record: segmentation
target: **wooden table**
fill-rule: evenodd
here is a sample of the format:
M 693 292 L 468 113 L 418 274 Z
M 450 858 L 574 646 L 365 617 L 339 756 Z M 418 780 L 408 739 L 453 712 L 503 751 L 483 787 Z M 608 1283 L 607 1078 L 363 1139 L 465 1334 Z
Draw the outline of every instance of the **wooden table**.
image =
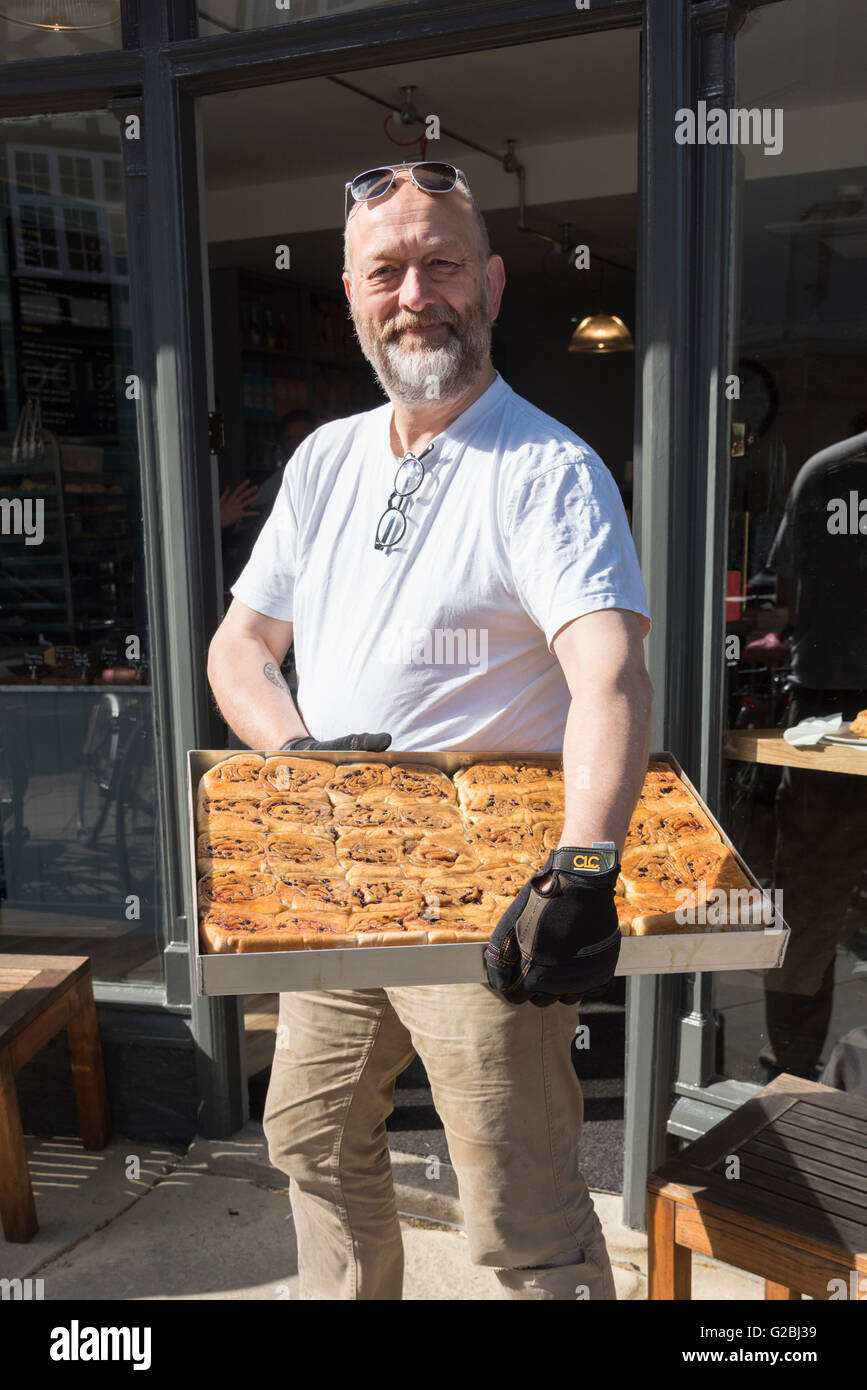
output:
M 648 1298 L 655 1300 L 689 1300 L 691 1295 L 691 1251 L 696 1251 L 765 1278 L 765 1299 L 797 1299 L 803 1294 L 826 1301 L 834 1291 L 838 1297 L 867 1299 L 867 1099 L 783 1074 L 699 1139 L 648 1177 Z M 842 1280 L 845 1293 L 829 1281 Z
M 867 776 L 867 748 L 825 743 L 803 748 L 794 747 L 784 740 L 781 729 L 762 729 L 726 730 L 723 737 L 723 755 L 730 759 L 742 761 Z
M 110 1138 L 110 1119 L 89 958 L 40 955 L 0 954 L 0 1217 L 7 1241 L 28 1242 L 38 1229 L 15 1084 L 15 1072 L 62 1029 L 66 1027 L 82 1140 L 87 1149 L 102 1149 Z

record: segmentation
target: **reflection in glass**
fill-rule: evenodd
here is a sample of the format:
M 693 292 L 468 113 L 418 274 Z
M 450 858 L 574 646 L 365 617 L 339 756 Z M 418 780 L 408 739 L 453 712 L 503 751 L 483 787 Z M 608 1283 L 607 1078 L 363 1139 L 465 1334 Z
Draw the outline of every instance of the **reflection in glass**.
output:
M 103 114 L 0 122 L 0 339 L 5 363 L 0 405 L 0 950 L 90 954 L 96 979 L 144 982 L 161 980 L 162 877 L 158 850 L 148 623 L 119 125 L 111 115 Z
M 120 0 L 0 0 L 0 62 L 47 58 L 72 54 L 87 53 L 121 46 Z
M 867 706 L 867 525 L 861 531 L 858 498 L 867 498 L 867 112 L 863 78 L 867 52 L 862 6 L 854 0 L 832 0 L 817 13 L 789 1 L 753 12 L 738 37 L 738 106 L 784 107 L 785 148 L 771 160 L 749 147 L 742 150 L 741 300 L 729 519 L 729 554 L 726 579 L 728 728 L 765 730 L 764 745 L 805 718 L 838 716 L 847 722 Z M 867 1043 L 867 775 L 867 742 L 851 746 L 838 771 L 754 761 L 727 760 L 725 820 L 736 843 L 765 886 L 779 888 L 792 935 L 783 968 L 757 975 L 717 976 L 715 1001 L 725 1020 L 723 1071 L 762 1084 L 783 1071 L 845 1087 L 867 1086 L 850 1061 Z
M 197 9 L 200 36 L 297 23 L 304 20 L 350 15 L 355 12 L 404 2 L 408 0 L 290 0 L 278 4 L 273 0 L 206 0 Z

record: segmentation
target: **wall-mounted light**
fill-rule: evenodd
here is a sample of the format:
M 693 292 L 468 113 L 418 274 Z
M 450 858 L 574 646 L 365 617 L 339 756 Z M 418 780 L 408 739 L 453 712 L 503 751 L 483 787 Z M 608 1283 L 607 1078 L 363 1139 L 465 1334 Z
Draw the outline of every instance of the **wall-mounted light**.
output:
M 577 352 L 597 354 L 634 350 L 634 342 L 630 332 L 619 316 L 600 313 L 584 317 L 577 325 L 573 332 L 568 347 L 568 352 Z
M 28 27 L 53 31 L 79 31 L 105 27 L 120 22 L 120 0 L 0 0 L 0 18 Z

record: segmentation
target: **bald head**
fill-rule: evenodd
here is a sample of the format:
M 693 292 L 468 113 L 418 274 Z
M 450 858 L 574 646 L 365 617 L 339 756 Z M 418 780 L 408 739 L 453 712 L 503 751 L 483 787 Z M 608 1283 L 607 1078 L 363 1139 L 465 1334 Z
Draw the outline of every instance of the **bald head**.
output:
M 487 228 L 480 208 L 463 176 L 459 174 L 454 189 L 447 193 L 429 193 L 414 187 L 408 171 L 399 169 L 395 176 L 395 182 L 387 194 L 368 203 L 351 203 L 349 215 L 344 232 L 344 271 L 351 279 L 353 250 L 358 235 L 364 235 L 363 227 L 371 225 L 365 221 L 364 214 L 372 212 L 377 206 L 399 196 L 404 189 L 411 195 L 416 195 L 415 204 L 419 208 L 423 207 L 423 200 L 443 202 L 448 200 L 465 214 L 466 224 L 474 226 L 478 258 L 481 267 L 485 267 L 491 255 L 490 243 Z

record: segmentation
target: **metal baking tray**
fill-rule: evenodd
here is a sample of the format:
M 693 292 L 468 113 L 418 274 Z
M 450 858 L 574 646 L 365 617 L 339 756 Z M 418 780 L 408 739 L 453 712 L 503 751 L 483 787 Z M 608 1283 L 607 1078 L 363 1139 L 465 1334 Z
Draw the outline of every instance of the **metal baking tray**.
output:
M 213 955 L 202 952 L 196 913 L 191 944 L 195 948 L 197 991 L 201 995 L 231 995 L 424 984 L 485 983 L 482 943 L 377 947 Z M 782 964 L 790 931 L 779 916 L 773 927 L 623 938 L 616 975 L 636 975 L 772 968 Z M 532 752 L 390 752 L 308 751 L 297 755 L 332 763 L 375 761 L 391 764 L 406 762 L 430 765 L 450 775 L 473 763 L 528 759 L 560 766 L 562 760 Z M 189 866 L 193 902 L 197 904 L 196 845 L 196 809 L 199 780 L 210 768 L 227 758 L 243 751 L 261 752 L 263 757 L 276 756 L 261 750 L 194 750 L 188 753 Z M 696 798 L 754 888 L 761 886 L 671 753 L 653 753 L 650 760 L 669 764 Z

